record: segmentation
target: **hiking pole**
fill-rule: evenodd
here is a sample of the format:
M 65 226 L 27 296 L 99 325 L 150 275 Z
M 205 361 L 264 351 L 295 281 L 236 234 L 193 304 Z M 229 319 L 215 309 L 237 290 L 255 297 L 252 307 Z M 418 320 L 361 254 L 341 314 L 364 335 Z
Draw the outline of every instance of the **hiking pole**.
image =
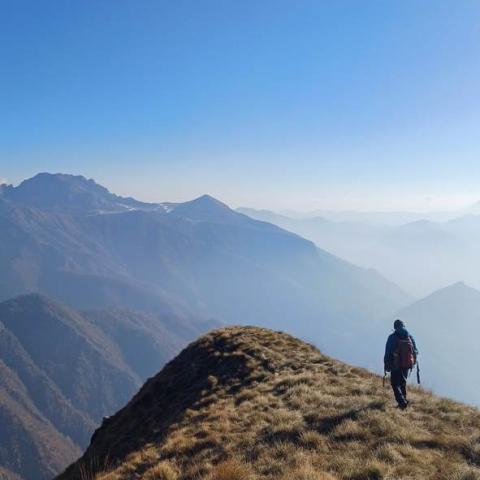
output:
M 420 374 L 420 369 L 418 361 L 417 362 L 417 382 L 420 386 L 421 383 Z
M 386 381 L 388 374 L 388 373 L 384 368 L 384 375 L 382 381 L 383 388 L 382 389 L 382 399 L 385 405 L 387 404 L 388 399 L 387 397 L 387 393 L 385 389 Z

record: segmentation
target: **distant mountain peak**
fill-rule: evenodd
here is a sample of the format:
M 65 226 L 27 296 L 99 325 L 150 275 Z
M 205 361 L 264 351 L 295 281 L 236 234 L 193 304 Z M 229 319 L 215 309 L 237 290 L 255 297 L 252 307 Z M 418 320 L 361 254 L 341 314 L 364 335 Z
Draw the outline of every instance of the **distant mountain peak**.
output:
M 235 217 L 241 217 L 241 215 L 228 207 L 227 205 L 208 194 L 204 194 L 204 195 L 187 202 L 177 204 L 174 208 L 174 214 L 199 221 L 215 220 Z
M 193 204 L 207 206 L 221 207 L 222 208 L 230 209 L 227 205 L 214 197 L 208 194 L 204 194 L 190 201 L 184 203 L 187 204 Z
M 468 285 L 463 281 L 459 281 L 440 289 L 433 293 L 434 294 L 442 294 L 444 295 L 448 293 L 449 294 L 455 293 L 456 294 L 463 292 L 474 293 L 480 295 L 480 292 L 472 287 Z
M 35 292 L 23 294 L 0 303 L 0 308 L 11 312 L 15 312 L 14 321 L 17 322 L 21 314 L 26 315 L 32 314 L 33 318 L 35 318 L 35 322 L 39 321 L 39 316 L 40 312 L 46 313 L 50 317 L 54 317 L 58 320 L 64 321 L 65 320 L 71 321 L 76 315 L 69 307 L 43 294 Z
M 105 193 L 110 193 L 106 188 L 98 184 L 92 179 L 88 179 L 82 175 L 58 173 L 40 172 L 34 176 L 23 181 L 17 188 L 22 189 L 33 186 L 40 187 L 56 185 L 67 185 L 78 188 L 100 190 Z
M 35 175 L 29 179 L 25 180 L 25 182 L 31 181 L 35 181 L 40 179 L 47 178 L 51 179 L 51 178 L 67 180 L 88 181 L 95 183 L 92 179 L 88 180 L 82 175 L 69 174 L 63 173 L 40 172 Z
M 41 293 L 35 292 L 30 292 L 18 296 L 11 300 L 7 300 L 7 302 L 10 301 L 26 301 L 38 304 L 51 304 L 55 303 L 51 298 Z
M 131 198 L 126 198 L 115 195 L 92 179 L 88 179 L 81 175 L 42 172 L 29 179 L 25 180 L 16 187 L 7 187 L 3 193 L 6 198 L 31 207 L 57 211 L 63 211 L 79 213 L 98 213 L 127 211 L 138 208 L 152 208 L 156 205 L 140 202 Z
M 468 304 L 470 300 L 474 300 L 480 302 L 480 292 L 474 288 L 471 287 L 461 280 L 457 282 L 437 290 L 433 292 L 429 295 L 417 301 L 413 305 L 419 304 L 438 305 L 442 305 L 449 308 L 457 309 Z

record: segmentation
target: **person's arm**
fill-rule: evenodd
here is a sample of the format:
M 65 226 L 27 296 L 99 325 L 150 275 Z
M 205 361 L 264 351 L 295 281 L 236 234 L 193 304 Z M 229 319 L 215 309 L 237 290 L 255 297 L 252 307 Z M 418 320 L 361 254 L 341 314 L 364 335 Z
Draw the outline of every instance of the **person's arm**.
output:
M 391 371 L 392 367 L 392 357 L 394 348 L 394 344 L 395 340 L 392 335 L 390 335 L 387 340 L 385 349 L 384 362 L 384 367 L 385 371 Z

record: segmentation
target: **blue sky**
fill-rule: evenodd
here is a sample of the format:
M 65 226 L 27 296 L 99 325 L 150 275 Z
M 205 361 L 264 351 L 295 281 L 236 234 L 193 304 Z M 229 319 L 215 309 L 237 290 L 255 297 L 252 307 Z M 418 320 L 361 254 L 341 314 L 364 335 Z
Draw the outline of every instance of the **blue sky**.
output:
M 473 0 L 324 1 L 320 0 L 174 0 L 0 0 L 0 178 L 15 183 L 40 171 L 78 173 L 94 178 L 115 192 L 149 200 L 183 200 L 207 192 L 235 206 L 308 209 L 320 208 L 397 209 L 451 208 L 480 199 L 480 2 Z

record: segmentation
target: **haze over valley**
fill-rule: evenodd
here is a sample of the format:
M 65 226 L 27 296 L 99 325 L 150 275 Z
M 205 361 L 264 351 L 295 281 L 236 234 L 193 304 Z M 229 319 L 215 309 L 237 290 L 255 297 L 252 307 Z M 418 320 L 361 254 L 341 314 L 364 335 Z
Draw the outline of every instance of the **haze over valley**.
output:
M 429 213 L 361 212 L 324 212 L 324 216 L 316 216 L 304 218 L 293 218 L 270 211 L 247 208 L 241 208 L 237 210 L 256 219 L 269 222 L 296 233 L 314 242 L 320 247 L 353 263 L 368 268 L 374 268 L 413 296 L 420 297 L 459 281 L 463 281 L 480 290 L 480 206 L 476 204 L 471 207 L 455 211 L 427 214 Z

